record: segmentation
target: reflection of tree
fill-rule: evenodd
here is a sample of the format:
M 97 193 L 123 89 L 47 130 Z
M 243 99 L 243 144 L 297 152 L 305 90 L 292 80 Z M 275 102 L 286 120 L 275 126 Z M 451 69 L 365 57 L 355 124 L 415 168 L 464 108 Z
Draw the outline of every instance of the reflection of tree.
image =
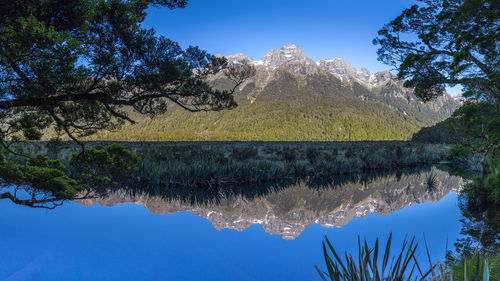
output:
M 492 253 L 500 250 L 500 212 L 495 205 L 486 204 L 479 198 L 471 199 L 469 194 L 470 190 L 466 187 L 475 184 L 471 181 L 462 191 L 459 201 L 459 206 L 461 210 L 463 218 L 461 220 L 462 224 L 461 235 L 465 236 L 459 239 L 455 244 L 458 254 L 467 254 L 471 255 L 479 244 L 484 251 Z M 443 169 L 452 175 L 460 176 L 466 179 L 472 179 L 478 175 L 478 173 L 470 170 L 463 170 L 462 168 L 450 166 L 443 166 Z
M 459 204 L 463 217 L 461 220 L 462 224 L 461 234 L 466 237 L 459 239 L 455 245 L 459 254 L 472 254 L 478 245 L 479 244 L 484 252 L 495 253 L 500 251 L 500 220 L 494 216 L 489 216 L 487 210 L 482 209 L 470 203 L 468 199 L 462 197 L 459 202 Z
M 40 208 L 53 209 L 57 207 L 62 205 L 64 200 L 56 198 L 48 194 L 35 191 L 35 190 L 25 191 L 31 193 L 31 197 L 28 199 L 20 199 L 18 196 L 18 192 L 19 188 L 16 188 L 14 192 L 8 192 L 0 193 L 0 199 L 8 199 L 14 203 L 20 205 L 22 205 L 34 208 Z
M 353 174 L 331 177 L 313 177 L 299 178 L 291 180 L 273 181 L 261 184 L 247 185 L 228 185 L 209 188 L 189 187 L 167 187 L 153 182 L 134 180 L 124 175 L 121 181 L 114 181 L 110 183 L 100 184 L 95 181 L 88 181 L 85 190 L 71 197 L 62 197 L 48 191 L 27 186 L 11 187 L 3 185 L 11 190 L 0 194 L 0 199 L 8 199 L 16 204 L 37 208 L 53 209 L 61 205 L 67 200 L 78 200 L 102 198 L 111 193 L 122 192 L 131 196 L 143 196 L 160 198 L 166 201 L 176 201 L 193 205 L 202 205 L 215 204 L 232 199 L 241 198 L 248 200 L 259 198 L 296 186 L 300 183 L 318 192 L 324 191 L 350 185 L 356 185 L 365 187 L 372 182 L 393 176 L 398 182 L 404 176 L 429 172 L 431 167 L 412 168 L 395 170 L 370 171 L 363 173 Z M 421 181 L 426 181 L 424 176 Z
M 320 191 L 324 189 L 330 189 L 349 184 L 365 185 L 377 179 L 384 177 L 393 176 L 399 178 L 403 175 L 409 175 L 417 173 L 430 171 L 430 167 L 420 167 L 395 170 L 373 170 L 362 173 L 339 175 L 331 177 L 314 177 L 298 178 L 291 180 L 272 181 L 260 184 L 248 185 L 230 185 L 207 188 L 187 187 L 167 187 L 147 182 L 138 182 L 128 185 L 123 185 L 119 189 L 133 196 L 144 195 L 150 197 L 158 197 L 170 201 L 177 201 L 194 205 L 216 204 L 224 200 L 235 198 L 242 198 L 249 200 L 265 196 L 271 193 L 286 189 L 297 185 L 297 183 L 302 181 L 308 187 Z
M 206 204 L 217 203 L 223 200 L 240 197 L 249 200 L 264 196 L 270 193 L 282 190 L 295 185 L 301 179 L 268 182 L 264 184 L 254 185 L 230 185 L 214 188 L 167 187 L 154 183 L 142 181 L 130 181 L 129 177 L 126 181 L 115 181 L 111 183 L 103 184 L 99 184 L 95 181 L 87 181 L 85 190 L 71 197 L 64 197 L 46 190 L 35 188 L 31 186 L 20 186 L 4 185 L 3 188 L 9 190 L 0 194 L 0 199 L 8 199 L 16 204 L 37 208 L 53 209 L 61 205 L 67 200 L 75 200 L 97 198 L 105 196 L 109 192 L 115 192 L 119 190 L 127 193 L 131 195 L 146 195 L 152 197 L 159 197 L 168 200 L 176 200 L 182 202 L 193 204 Z M 418 169 L 406 169 L 394 171 L 371 171 L 366 173 L 346 175 L 333 177 L 312 177 L 303 179 L 306 185 L 317 190 L 332 188 L 350 183 L 365 184 L 381 177 L 394 175 L 399 176 L 412 174 L 418 171 L 422 171 L 422 168 Z
M 19 186 L 15 187 L 10 187 L 4 188 L 9 191 L 0 192 L 0 199 L 7 199 L 13 202 L 14 204 L 21 205 L 33 208 L 54 209 L 62 205 L 67 200 L 73 200 L 95 198 L 98 196 L 97 193 L 87 190 L 79 194 L 69 198 L 65 197 L 58 196 L 48 191 L 34 188 L 26 186 Z M 0 191 L 2 188 L 0 186 Z

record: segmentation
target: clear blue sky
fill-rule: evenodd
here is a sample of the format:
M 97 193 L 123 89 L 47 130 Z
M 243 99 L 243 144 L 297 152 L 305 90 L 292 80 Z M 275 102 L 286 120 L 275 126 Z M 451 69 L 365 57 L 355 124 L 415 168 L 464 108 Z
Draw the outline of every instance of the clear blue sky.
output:
M 307 56 L 316 61 L 325 58 L 342 57 L 357 68 L 365 67 L 372 72 L 391 69 L 390 67 L 377 61 L 376 48 L 371 42 L 381 27 L 396 17 L 406 8 L 414 4 L 415 0 L 311 0 L 307 1 L 289 0 L 261 0 L 245 1 L 223 0 L 190 0 L 186 8 L 173 10 L 165 8 L 150 8 L 144 26 L 153 28 L 160 34 L 180 43 L 182 47 L 197 45 L 213 54 L 228 55 L 238 53 L 244 53 L 255 59 L 260 59 L 269 49 L 278 49 L 287 44 L 297 44 Z

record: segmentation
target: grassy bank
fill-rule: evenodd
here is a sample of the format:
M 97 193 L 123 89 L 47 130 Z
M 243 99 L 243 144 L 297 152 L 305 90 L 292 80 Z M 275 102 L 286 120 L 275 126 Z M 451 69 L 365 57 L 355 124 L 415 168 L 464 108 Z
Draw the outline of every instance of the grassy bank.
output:
M 421 144 L 399 141 L 384 141 L 374 142 L 365 141 L 361 142 L 127 142 L 121 143 L 141 157 L 137 174 L 133 176 L 138 180 L 156 184 L 161 186 L 210 187 L 225 185 L 252 184 L 259 184 L 271 181 L 291 180 L 307 177 L 323 177 L 361 173 L 366 171 L 408 167 L 439 162 L 447 156 L 448 146 L 436 144 Z M 78 147 L 71 142 L 53 143 L 37 142 L 22 145 L 28 154 L 43 153 L 67 163 L 72 153 L 78 151 Z M 88 147 L 104 147 L 108 142 L 89 142 Z

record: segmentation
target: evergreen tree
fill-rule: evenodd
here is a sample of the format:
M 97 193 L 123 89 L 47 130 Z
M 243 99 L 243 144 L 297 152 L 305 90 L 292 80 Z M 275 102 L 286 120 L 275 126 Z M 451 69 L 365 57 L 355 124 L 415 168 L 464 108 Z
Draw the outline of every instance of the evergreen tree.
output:
M 146 16 L 146 10 L 153 6 L 163 6 L 171 9 L 184 7 L 188 0 L 42 0 L 10 1 L 0 0 L 0 146 L 0 187 L 13 185 L 33 188 L 33 201 L 39 190 L 47 191 L 56 198 L 43 199 L 41 203 L 73 196 L 82 190 L 82 180 L 77 181 L 65 174 L 67 170 L 60 163 L 38 155 L 35 162 L 32 157 L 23 164 L 13 163 L 4 153 L 18 153 L 11 144 L 26 140 L 39 140 L 53 127 L 59 135 L 65 135 L 81 145 L 83 154 L 86 148 L 80 139 L 102 130 L 114 129 L 126 122 L 135 123 L 129 116 L 131 111 L 151 116 L 165 112 L 171 103 L 189 111 L 214 111 L 232 108 L 236 106 L 232 93 L 253 70 L 248 66 L 229 66 L 224 58 L 215 57 L 195 46 L 183 50 L 175 41 L 156 35 L 154 29 L 145 29 L 141 25 Z M 100 150 L 91 149 L 78 161 L 71 161 L 86 175 L 86 179 L 93 178 L 105 181 L 113 175 L 88 176 L 88 172 L 100 167 L 98 172 L 115 171 L 111 166 L 116 166 L 125 173 L 130 169 L 122 164 L 133 165 L 139 160 L 119 146 L 110 146 Z M 223 70 L 235 83 L 233 90 L 223 91 L 212 89 L 205 81 L 206 76 Z M 15 196 L 7 192 L 0 195 L 17 203 Z

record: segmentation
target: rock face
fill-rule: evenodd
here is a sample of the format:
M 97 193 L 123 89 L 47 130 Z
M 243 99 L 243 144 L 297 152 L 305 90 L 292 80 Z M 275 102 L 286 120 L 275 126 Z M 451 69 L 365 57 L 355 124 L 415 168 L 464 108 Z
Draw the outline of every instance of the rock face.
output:
M 435 100 L 427 103 L 422 102 L 413 94 L 413 90 L 403 86 L 404 82 L 388 71 L 383 71 L 372 73 L 365 68 L 357 69 L 348 62 L 341 58 L 325 59 L 315 62 L 306 56 L 302 50 L 296 45 L 285 45 L 281 49 L 268 51 L 261 60 L 255 60 L 241 53 L 234 55 L 227 56 L 228 62 L 237 64 L 246 63 L 253 65 L 256 69 L 257 74 L 244 85 L 253 84 L 258 86 L 247 97 L 254 102 L 269 83 L 281 79 L 280 74 L 285 73 L 302 76 L 313 76 L 318 75 L 331 76 L 332 84 L 337 83 L 332 80 L 340 80 L 344 87 L 352 90 L 354 96 L 364 99 L 381 101 L 397 109 L 404 115 L 408 115 L 413 110 L 427 114 L 425 111 L 435 112 L 442 116 L 449 116 L 460 104 L 447 93 Z M 411 106 L 400 106 L 405 103 Z M 440 118 L 436 122 L 445 118 Z M 292 91 L 296 89 L 288 89 Z
M 242 53 L 227 56 L 229 63 L 237 65 L 247 63 L 255 67 L 255 75 L 238 86 L 233 96 L 239 107 L 229 110 L 192 114 L 183 110 L 172 101 L 168 105 L 170 111 L 152 120 L 139 115 L 133 118 L 138 121 L 135 125 L 125 124 L 120 131 L 100 133 L 93 138 L 101 140 L 182 141 L 192 140 L 209 141 L 219 140 L 232 141 L 340 141 L 365 140 L 408 140 L 423 127 L 431 126 L 449 117 L 460 104 L 446 93 L 434 101 L 424 103 L 415 96 L 412 89 L 403 87 L 404 82 L 388 71 L 372 73 L 365 68 L 357 69 L 342 58 L 324 59 L 316 62 L 311 59 L 296 45 L 286 45 L 279 49 L 269 51 L 260 59 L 256 60 Z M 236 83 L 222 71 L 207 78 L 207 82 L 217 90 L 232 90 Z
M 294 71 L 298 65 L 307 66 L 310 70 L 314 69 L 315 62 L 308 58 L 306 56 L 296 45 L 286 45 L 278 50 L 272 50 L 265 54 L 261 61 L 258 62 L 271 69 L 275 69 L 288 66 L 290 70 Z M 312 74 L 307 72 L 303 74 Z
M 255 66 L 258 71 L 264 71 L 268 73 L 278 70 L 284 70 L 289 71 L 292 73 L 304 74 L 306 75 L 319 73 L 319 69 L 315 62 L 307 57 L 296 45 L 285 45 L 281 49 L 268 51 L 261 60 L 255 60 L 241 53 L 233 55 L 227 56 L 228 61 L 237 64 L 245 62 Z
M 355 78 L 358 76 L 358 72 L 353 66 L 343 59 L 341 58 L 336 58 L 332 59 L 324 59 L 319 61 L 318 63 L 319 67 L 333 74 L 337 74 L 343 76 L 344 76 L 350 79 Z M 367 76 L 370 76 L 369 72 Z
M 449 175 L 445 172 L 433 168 L 430 172 L 400 176 L 387 176 L 378 178 L 368 183 L 351 183 L 319 189 L 309 187 L 304 184 L 299 184 L 259 197 L 250 200 L 242 198 L 224 199 L 217 203 L 200 205 L 188 203 L 178 200 L 167 200 L 145 194 L 139 195 L 131 195 L 123 191 L 119 191 L 102 198 L 77 201 L 83 205 L 88 206 L 96 203 L 108 207 L 123 203 L 135 203 L 143 206 L 155 214 L 170 214 L 178 212 L 189 211 L 210 221 L 215 228 L 219 230 L 226 228 L 242 231 L 256 224 L 261 225 L 268 234 L 279 235 L 284 239 L 296 239 L 310 224 L 317 223 L 325 227 L 341 227 L 345 225 L 355 217 L 364 217 L 372 213 L 383 214 L 389 214 L 406 206 L 417 203 L 438 201 L 451 191 L 458 192 L 465 183 L 461 178 Z M 436 184 L 431 188 L 427 187 L 426 180 L 431 174 L 436 176 Z

